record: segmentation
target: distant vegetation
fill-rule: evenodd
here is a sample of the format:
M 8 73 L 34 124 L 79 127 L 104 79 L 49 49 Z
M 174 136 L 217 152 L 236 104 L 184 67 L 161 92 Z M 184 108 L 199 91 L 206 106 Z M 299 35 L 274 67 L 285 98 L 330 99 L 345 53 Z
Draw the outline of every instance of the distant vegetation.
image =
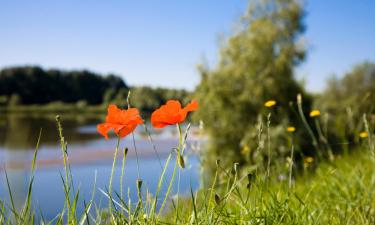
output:
M 130 87 L 118 76 L 111 74 L 105 76 L 85 70 L 79 71 L 66 71 L 53 69 L 45 70 L 36 66 L 23 66 L 21 67 L 11 67 L 0 70 L 0 107 L 12 111 L 72 111 L 81 110 L 100 111 L 105 109 L 105 104 L 114 103 L 124 107 L 129 90 L 132 92 L 132 101 L 136 107 L 145 112 L 149 112 L 152 109 L 172 98 L 176 98 L 185 102 L 190 93 L 185 90 L 181 90 L 162 88 L 140 87 Z
M 201 105 L 195 118 L 204 122 L 205 129 L 209 136 L 208 148 L 205 152 L 207 160 L 203 165 L 214 170 L 216 166 L 212 158 L 219 159 L 227 165 L 237 161 L 241 166 L 256 170 L 283 165 L 288 162 L 291 151 L 290 145 L 293 144 L 297 167 L 302 167 L 304 156 L 313 157 L 320 160 L 328 159 L 333 160 L 336 154 L 352 150 L 360 143 L 359 132 L 371 131 L 375 123 L 375 64 L 367 62 L 358 65 L 341 79 L 333 78 L 329 81 L 328 87 L 323 93 L 314 95 L 308 93 L 302 83 L 294 77 L 294 68 L 305 59 L 305 48 L 302 35 L 305 29 L 303 21 L 305 13 L 300 1 L 265 0 L 252 3 L 240 22 L 240 29 L 227 39 L 221 50 L 218 64 L 212 68 L 200 65 L 201 82 L 198 86 L 195 95 Z M 273 107 L 266 107 L 264 103 L 270 100 L 277 102 Z M 287 132 L 287 127 L 294 127 L 293 140 Z M 316 115 L 309 115 L 312 110 L 317 111 Z M 367 129 L 364 122 L 368 123 Z
M 0 94 L 3 98 L 5 103 L 8 98 L 8 104 L 13 102 L 15 98 L 19 99 L 15 102 L 22 104 L 44 104 L 56 101 L 60 101 L 66 103 L 73 103 L 84 100 L 89 104 L 101 104 L 105 93 L 109 88 L 117 92 L 121 89 L 127 89 L 128 87 L 120 77 L 113 75 L 103 76 L 87 71 L 77 71 L 43 70 L 42 68 L 33 66 L 27 66 L 25 67 L 20 67 L 6 68 L 0 71 Z
M 253 0 L 242 21 L 242 29 L 230 37 L 221 51 L 220 60 L 215 68 L 200 67 L 201 81 L 194 94 L 183 90 L 143 87 L 129 87 L 118 77 L 113 75 L 103 76 L 86 71 L 73 71 L 67 72 L 52 70 L 45 71 L 37 67 L 23 67 L 3 69 L 0 73 L 0 96 L 3 108 L 20 110 L 59 109 L 99 110 L 104 112 L 109 102 L 125 107 L 129 88 L 132 93 L 129 104 L 149 114 L 169 99 L 178 99 L 185 103 L 193 97 L 199 101 L 199 109 L 194 116 L 209 139 L 202 148 L 187 143 L 189 125 L 185 131 L 178 125 L 179 142 L 166 159 L 158 181 L 156 193 L 149 192 L 138 174 L 137 185 L 138 200 L 132 202 L 123 195 L 123 187 L 112 193 L 112 181 L 120 144 L 120 137 L 117 143 L 107 192 L 99 189 L 108 201 L 108 210 L 101 210 L 95 204 L 94 197 L 84 204 L 84 211 L 79 216 L 77 209 L 82 193 L 74 189 L 68 156 L 67 142 L 64 136 L 60 116 L 56 117 L 65 171 L 61 175 L 65 198 L 61 205 L 65 206 L 52 222 L 74 224 L 173 224 L 375 224 L 375 150 L 374 139 L 375 117 L 375 64 L 368 62 L 360 64 L 341 78 L 331 78 L 324 93 L 311 95 L 294 76 L 294 68 L 305 59 L 305 49 L 302 43 L 304 6 L 299 0 Z M 38 212 L 32 208 L 31 199 L 38 148 L 36 148 L 31 168 L 28 191 L 23 208 L 19 210 L 15 208 L 12 197 L 12 190 L 6 173 L 6 179 L 11 205 L 0 199 L 0 224 L 33 224 Z M 199 191 L 191 191 L 188 198 L 179 193 L 180 171 L 185 168 L 184 149 L 195 147 L 199 155 L 202 182 Z M 176 122 L 184 112 L 175 104 L 159 117 L 164 120 L 169 115 Z M 115 124 L 112 117 L 102 129 L 115 129 L 125 123 Z M 125 147 L 122 162 L 120 182 L 122 185 L 127 152 Z M 135 122 L 134 117 L 122 117 L 127 120 L 126 127 Z M 167 170 L 174 163 L 173 172 L 169 177 Z M 178 170 L 177 191 L 173 184 Z M 20 133 L 16 130 L 13 136 L 17 138 Z M 150 135 L 149 141 L 154 145 Z
M 223 161 L 235 161 L 244 164 L 261 166 L 271 158 L 285 159 L 289 154 L 289 141 L 285 133 L 286 127 L 293 126 L 297 128 L 294 141 L 298 156 L 316 154 L 315 147 L 310 145 L 312 141 L 308 131 L 304 128 L 305 124 L 300 118 L 300 114 L 297 104 L 297 95 L 301 94 L 303 98 L 303 113 L 308 114 L 312 107 L 313 99 L 304 89 L 303 85 L 295 79 L 293 71 L 295 66 L 305 59 L 305 49 L 300 40 L 305 27 L 302 20 L 304 14 L 302 6 L 296 1 L 285 2 L 286 1 L 262 1 L 258 4 L 251 4 L 247 14 L 243 17 L 241 30 L 230 37 L 221 51 L 219 64 L 214 68 L 201 67 L 201 82 L 198 87 L 196 95 L 202 106 L 195 116 L 204 121 L 206 129 L 210 135 L 209 158 L 219 158 Z M 271 147 L 263 145 L 269 137 L 267 129 L 272 129 L 272 137 L 274 141 Z M 263 105 L 269 100 L 276 100 L 276 105 L 270 109 Z M 271 149 L 270 155 L 262 148 Z M 307 117 L 308 124 L 312 124 L 312 119 Z

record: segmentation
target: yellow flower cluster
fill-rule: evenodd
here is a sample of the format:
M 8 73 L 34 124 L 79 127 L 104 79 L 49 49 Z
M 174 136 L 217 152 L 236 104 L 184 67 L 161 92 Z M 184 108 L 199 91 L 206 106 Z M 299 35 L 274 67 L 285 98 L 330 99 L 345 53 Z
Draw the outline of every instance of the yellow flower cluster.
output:
M 296 129 L 294 126 L 291 126 L 287 127 L 287 132 L 292 133 L 293 133 L 297 130 Z
M 312 117 L 312 118 L 320 116 L 321 112 L 320 114 L 320 111 L 315 109 L 316 110 L 312 110 L 310 113 L 310 117 Z
M 268 108 L 270 108 L 276 105 L 276 101 L 274 100 L 270 100 L 266 102 L 265 102 L 264 106 Z
M 359 136 L 362 138 L 367 138 L 369 136 L 368 132 L 364 131 L 360 133 L 359 132 Z

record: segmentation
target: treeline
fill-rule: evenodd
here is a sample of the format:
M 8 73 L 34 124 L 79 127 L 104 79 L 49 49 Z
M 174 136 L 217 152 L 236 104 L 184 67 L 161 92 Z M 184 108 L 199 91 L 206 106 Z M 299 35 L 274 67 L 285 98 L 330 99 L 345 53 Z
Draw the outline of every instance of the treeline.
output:
M 126 98 L 130 89 L 132 94 L 131 101 L 133 105 L 146 112 L 150 111 L 166 101 L 167 99 L 174 98 L 184 101 L 191 94 L 184 90 L 179 90 L 162 88 L 140 87 L 130 87 L 118 76 L 111 74 L 105 76 L 85 70 L 75 71 L 66 71 L 54 69 L 45 70 L 37 66 L 24 66 L 20 67 L 11 67 L 0 70 L 0 105 L 9 107 L 33 105 L 58 105 L 69 104 L 90 105 L 100 105 L 114 103 L 125 106 Z
M 52 69 L 46 70 L 36 66 L 27 66 L 23 67 L 4 68 L 0 72 L 0 94 L 4 103 L 21 104 L 44 104 L 56 101 L 60 101 L 66 103 L 73 103 L 84 100 L 89 104 L 101 104 L 105 93 L 109 88 L 117 92 L 121 89 L 127 89 L 128 87 L 120 77 L 113 75 L 103 76 L 86 70 L 78 71 L 64 71 Z

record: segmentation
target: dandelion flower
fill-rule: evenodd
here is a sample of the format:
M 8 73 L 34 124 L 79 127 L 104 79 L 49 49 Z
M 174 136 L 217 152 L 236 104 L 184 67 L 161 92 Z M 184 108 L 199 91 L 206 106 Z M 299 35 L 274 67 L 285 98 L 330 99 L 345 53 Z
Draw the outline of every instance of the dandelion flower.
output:
M 307 157 L 305 157 L 304 160 L 305 163 L 310 164 L 314 161 L 314 158 L 309 156 Z
M 167 103 L 154 111 L 151 116 L 151 122 L 154 128 L 162 128 L 169 125 L 179 124 L 183 122 L 186 118 L 188 112 L 195 111 L 198 107 L 198 102 L 194 100 L 185 107 L 183 109 L 180 102 L 176 100 L 168 100 Z
M 250 151 L 250 149 L 248 145 L 245 145 L 241 150 L 241 154 L 243 155 L 247 155 Z
M 108 112 L 105 123 L 97 125 L 97 131 L 107 139 L 108 139 L 108 133 L 111 129 L 121 138 L 126 136 L 135 130 L 138 124 L 143 124 L 143 121 L 139 114 L 139 111 L 135 108 L 130 108 L 126 110 L 120 110 L 116 105 L 112 104 L 108 108 Z
M 270 108 L 276 105 L 276 101 L 274 100 L 270 100 L 266 102 L 265 102 L 264 106 L 268 108 Z
M 359 132 L 359 136 L 362 138 L 367 138 L 369 135 L 367 131 L 364 131 L 360 133 Z
M 296 129 L 294 126 L 291 126 L 287 127 L 287 132 L 292 133 L 293 133 L 297 130 Z
M 312 110 L 309 115 L 311 116 L 309 117 L 313 117 L 312 118 L 320 116 L 320 114 L 321 114 L 319 110 Z

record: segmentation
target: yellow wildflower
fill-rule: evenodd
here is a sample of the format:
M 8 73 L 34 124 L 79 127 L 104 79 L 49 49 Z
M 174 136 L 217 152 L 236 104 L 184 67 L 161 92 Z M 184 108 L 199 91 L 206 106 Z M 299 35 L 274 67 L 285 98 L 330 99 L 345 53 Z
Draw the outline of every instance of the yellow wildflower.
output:
M 309 156 L 304 158 L 304 162 L 309 164 L 313 162 L 314 160 L 314 158 Z
M 266 102 L 265 102 L 264 106 L 270 108 L 276 105 L 276 101 L 274 100 L 270 100 Z
M 310 113 L 310 117 L 313 117 L 311 118 L 316 117 L 320 116 L 320 114 L 321 114 L 319 110 L 312 110 Z
M 292 133 L 294 133 L 296 130 L 296 128 L 292 126 L 288 126 L 290 127 L 287 127 L 287 132 Z
M 250 149 L 248 145 L 245 145 L 241 150 L 241 154 L 243 155 L 247 155 L 250 151 Z
M 369 135 L 367 131 L 364 131 L 362 132 L 358 135 L 362 138 L 367 138 Z

